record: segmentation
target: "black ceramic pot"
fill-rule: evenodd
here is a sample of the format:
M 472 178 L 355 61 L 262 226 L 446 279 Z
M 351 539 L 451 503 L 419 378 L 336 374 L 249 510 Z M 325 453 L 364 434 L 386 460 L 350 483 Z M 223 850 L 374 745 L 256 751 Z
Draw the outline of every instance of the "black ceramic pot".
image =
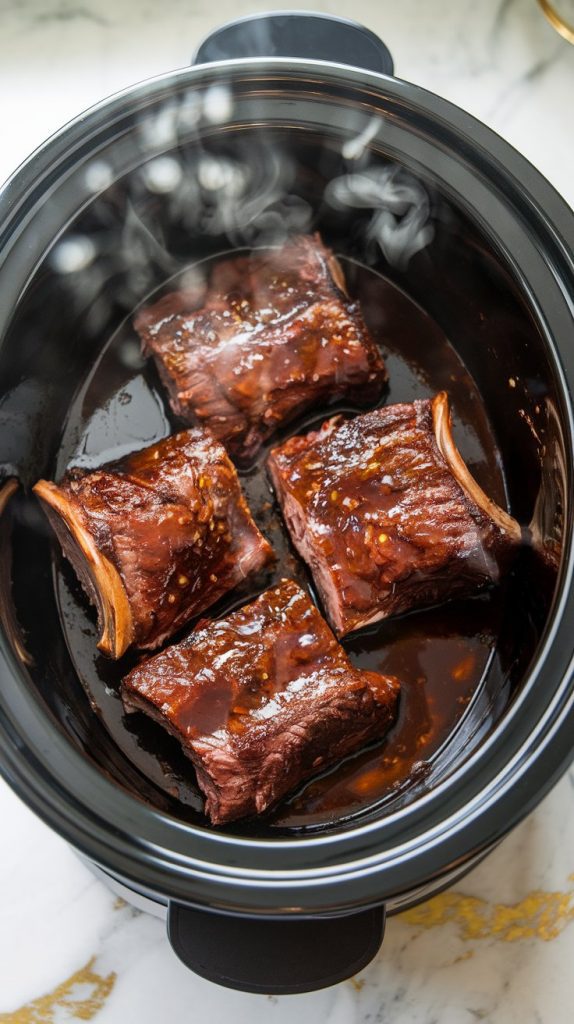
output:
M 169 938 L 178 955 L 195 971 L 222 984 L 257 992 L 298 992 L 337 982 L 364 966 L 380 946 L 386 913 L 428 897 L 470 868 L 539 802 L 572 758 L 574 614 L 570 525 L 573 472 L 572 394 L 574 387 L 574 219 L 568 207 L 533 167 L 493 132 L 450 103 L 392 76 L 390 55 L 374 36 L 358 26 L 317 16 L 283 14 L 244 20 L 215 34 L 199 50 L 199 64 L 141 84 L 107 100 L 65 127 L 22 166 L 0 195 L 0 461 L 5 479 L 18 479 L 21 486 L 4 510 L 1 564 L 0 769 L 12 788 L 124 895 L 167 916 Z M 344 252 L 373 259 L 370 203 L 328 204 L 328 183 L 353 168 L 386 168 L 392 163 L 400 185 L 416 190 L 396 202 L 391 226 L 404 225 L 403 248 L 376 249 L 386 273 L 445 329 L 478 385 L 499 444 L 510 509 L 531 532 L 536 557 L 525 554 L 514 572 L 497 647 L 471 714 L 415 799 L 320 830 L 289 835 L 237 834 L 190 823 L 139 789 L 137 776 L 85 699 L 65 643 L 54 597 L 50 539 L 27 489 L 40 477 L 56 473 L 63 424 L 106 339 L 142 298 L 188 261 L 253 239 L 252 228 L 263 234 L 279 220 L 288 231 L 311 218 Z

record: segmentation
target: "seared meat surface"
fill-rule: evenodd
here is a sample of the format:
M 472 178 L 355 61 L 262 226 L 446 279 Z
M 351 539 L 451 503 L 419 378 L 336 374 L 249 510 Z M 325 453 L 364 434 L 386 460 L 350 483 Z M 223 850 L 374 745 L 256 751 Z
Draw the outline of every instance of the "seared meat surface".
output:
M 386 377 L 383 360 L 363 321 L 359 308 L 345 295 L 342 271 L 318 235 L 295 237 L 282 247 L 228 259 L 216 265 L 208 282 L 198 289 L 169 294 L 137 316 L 135 324 L 145 350 L 154 357 L 174 411 L 186 421 L 205 423 L 239 461 L 250 459 L 274 430 L 312 405 L 345 397 L 363 406 L 377 400 Z
M 330 623 L 339 636 L 393 614 L 471 592 L 496 580 L 521 537 L 520 525 L 486 496 L 470 475 L 452 439 L 447 395 L 443 392 L 432 399 L 381 408 L 347 421 L 338 416 L 326 422 L 319 431 L 291 438 L 271 452 L 268 466 L 292 541 L 311 569 Z
M 271 548 L 254 523 L 239 486 L 237 474 L 222 445 L 202 429 L 195 427 L 93 471 L 70 469 L 59 485 L 41 480 L 35 487 L 63 548 L 99 613 L 100 647 L 105 653 L 118 658 L 131 644 L 139 648 L 156 648 L 193 616 L 202 612 L 251 573 L 260 569 L 272 556 Z
M 205 811 L 216 825 L 264 810 L 307 778 L 369 742 L 384 736 L 396 716 L 400 686 L 397 679 L 354 669 L 309 597 L 293 582 L 286 579 L 253 602 L 221 620 L 200 625 L 188 638 L 143 662 L 126 676 L 121 687 L 126 711 L 143 710 L 176 737 L 195 766 L 200 787 L 206 795 Z

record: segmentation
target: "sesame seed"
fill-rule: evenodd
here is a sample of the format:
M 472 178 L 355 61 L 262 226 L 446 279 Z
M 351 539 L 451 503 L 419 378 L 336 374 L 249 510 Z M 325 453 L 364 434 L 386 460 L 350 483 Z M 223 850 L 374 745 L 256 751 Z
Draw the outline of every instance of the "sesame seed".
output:
M 189 521 L 186 516 L 181 516 L 179 517 L 178 518 L 178 524 L 183 526 L 184 525 Z
M 156 450 L 154 453 L 153 458 L 156 460 L 158 460 L 160 456 L 159 450 Z
M 184 575 L 180 575 L 178 578 L 178 584 L 181 586 L 186 586 L 189 582 L 189 581 L 188 577 Z
M 175 595 L 170 593 L 168 596 L 168 603 L 173 604 L 175 603 L 176 599 Z
M 378 537 L 379 542 L 382 544 L 387 542 L 388 541 L 388 537 L 389 536 L 384 533 L 380 533 Z
M 264 681 L 268 680 L 269 677 L 267 672 L 263 672 L 261 675 L 262 680 Z
M 333 490 L 331 493 L 330 497 L 333 502 L 337 501 L 338 497 L 339 497 L 338 492 L 337 490 Z
M 215 581 L 216 583 L 218 578 L 217 575 L 212 573 L 209 578 L 210 578 L 211 581 L 215 583 Z

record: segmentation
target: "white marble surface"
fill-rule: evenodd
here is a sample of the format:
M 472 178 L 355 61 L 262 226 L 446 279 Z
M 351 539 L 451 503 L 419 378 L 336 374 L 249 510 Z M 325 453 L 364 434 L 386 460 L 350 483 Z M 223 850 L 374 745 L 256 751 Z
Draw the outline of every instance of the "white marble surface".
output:
M 169 951 L 161 922 L 118 905 L 58 838 L 48 830 L 0 782 L 0 1024 L 39 1024 L 94 1019 L 100 1024 L 153 1024 L 157 1021 L 254 1024 L 262 1021 L 341 1024 L 470 1024 L 482 1020 L 498 1024 L 572 1024 L 571 973 L 574 954 L 574 775 L 565 778 L 534 814 L 453 892 L 390 922 L 382 953 L 360 977 L 323 993 L 278 999 L 227 992 L 190 975 Z M 447 97 L 479 116 L 530 158 L 570 202 L 574 204 L 574 51 L 548 27 L 534 0 L 442 0 L 360 1 L 302 3 L 298 6 L 354 16 L 377 31 L 391 47 L 398 73 Z M 275 6 L 272 1 L 249 5 L 223 0 L 216 7 L 199 0 L 50 0 L 0 0 L 0 96 L 3 130 L 0 152 L 0 179 L 61 124 L 105 94 L 184 63 L 209 28 L 237 14 Z

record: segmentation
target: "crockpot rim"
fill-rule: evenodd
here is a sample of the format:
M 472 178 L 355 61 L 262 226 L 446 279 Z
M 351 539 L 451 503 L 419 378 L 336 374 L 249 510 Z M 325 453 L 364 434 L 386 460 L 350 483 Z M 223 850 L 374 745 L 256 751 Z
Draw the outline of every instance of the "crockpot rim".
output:
M 304 904 L 319 909 L 328 909 L 332 894 L 325 900 L 319 891 L 354 876 L 353 895 L 349 897 L 349 906 L 363 905 L 370 899 L 377 903 L 374 888 L 357 882 L 382 873 L 381 848 L 375 849 L 373 871 L 359 851 L 342 865 L 336 861 L 336 851 L 351 841 L 356 845 L 362 840 L 364 844 L 392 818 L 406 814 L 424 816 L 447 790 L 452 790 L 474 765 L 483 761 L 515 717 L 531 692 L 557 630 L 557 607 L 559 603 L 563 613 L 573 572 L 573 556 L 568 537 L 557 593 L 545 635 L 540 641 L 535 660 L 526 676 L 517 700 L 474 754 L 434 789 L 394 815 L 330 835 L 258 840 L 223 835 L 181 822 L 146 806 L 114 785 L 76 749 L 63 731 L 53 725 L 38 704 L 35 710 L 44 729 L 48 726 L 55 744 L 65 743 L 64 760 L 79 761 L 93 776 L 94 788 L 109 788 L 116 803 L 129 803 L 135 819 L 141 817 L 142 808 L 147 819 L 199 839 L 212 850 L 228 847 L 232 863 L 217 865 L 208 858 L 194 862 L 193 858 L 170 849 L 159 852 L 157 845 L 137 832 L 131 836 L 106 822 L 94 810 L 90 821 L 87 807 L 74 800 L 70 791 L 62 789 L 55 776 L 51 777 L 50 805 L 46 798 L 46 750 L 40 745 L 33 750 L 0 708 L 0 744 L 5 760 L 0 766 L 13 787 L 37 813 L 94 861 L 126 878 L 140 880 L 145 875 L 157 890 L 173 896 L 176 887 L 184 897 L 190 895 L 189 879 L 198 879 L 206 865 L 205 877 L 212 876 L 203 886 L 203 897 L 213 905 L 228 906 L 229 894 L 223 891 L 231 884 L 238 889 L 249 888 L 249 899 L 253 899 L 253 887 L 275 893 L 271 900 L 262 899 L 260 909 L 269 904 L 277 905 L 277 889 L 289 903 L 287 910 L 301 910 L 292 904 L 299 896 Z M 218 79 L 224 72 L 233 78 L 242 71 L 277 72 L 290 75 L 316 73 L 324 86 L 331 80 L 354 86 L 372 85 L 380 94 L 383 86 L 393 98 L 403 99 L 414 90 L 414 104 L 410 95 L 410 105 L 435 121 L 443 114 L 451 130 L 457 119 L 470 131 L 465 136 L 484 133 L 492 148 L 488 152 L 492 163 L 502 155 L 514 163 L 513 176 L 507 169 L 507 178 L 520 179 L 522 170 L 529 178 L 529 202 L 536 202 L 538 217 L 557 242 L 556 216 L 549 221 L 546 207 L 557 204 L 557 212 L 568 211 L 574 250 L 574 220 L 567 204 L 531 164 L 507 143 L 476 119 L 451 103 L 407 82 L 372 72 L 367 72 L 324 61 L 295 60 L 288 58 L 254 58 L 200 65 L 163 74 L 129 87 L 105 99 L 71 121 L 34 152 L 7 181 L 0 193 L 0 232 L 7 212 L 18 214 L 18 192 L 22 201 L 43 183 L 37 162 L 44 163 L 45 176 L 54 170 L 53 156 L 59 151 L 61 156 L 70 158 L 70 135 L 80 133 L 78 150 L 94 136 L 85 137 L 85 129 L 115 109 L 119 117 L 112 121 L 107 115 L 101 129 L 108 132 L 117 119 L 134 112 L 135 98 L 155 102 L 165 87 L 172 88 L 182 80 Z M 481 804 L 481 816 L 474 815 L 441 843 L 431 846 L 437 856 L 427 858 L 424 874 L 405 870 L 421 854 L 420 850 L 404 859 L 402 875 L 411 878 L 408 887 L 427 881 L 434 868 L 437 874 L 468 852 L 486 847 L 518 821 L 544 794 L 572 756 L 568 743 L 558 743 L 568 721 L 574 720 L 573 695 L 568 693 L 572 679 L 571 658 L 562 673 L 562 681 L 555 693 L 555 702 L 562 700 L 561 718 L 553 721 L 545 731 L 546 741 L 533 758 L 507 783 L 501 796 L 502 779 L 494 777 L 490 781 L 491 790 L 497 782 L 487 808 L 481 789 L 473 801 Z M 325 862 L 320 870 L 308 867 L 288 870 L 238 868 L 238 851 L 264 851 L 269 858 L 277 859 L 273 851 L 293 852 L 311 847 L 322 848 Z M 526 788 L 524 803 L 511 814 L 502 815 L 502 798 L 523 786 L 536 767 L 538 777 L 534 794 Z M 563 409 L 569 416 L 569 450 L 570 490 L 572 486 L 572 408 L 565 381 L 566 370 L 561 375 L 553 344 L 549 344 L 554 368 L 561 380 Z M 3 673 L 8 669 L 12 676 L 20 670 L 10 652 L 3 652 Z M 487 810 L 491 823 L 481 836 L 477 834 L 476 821 L 485 822 Z M 454 838 L 459 840 L 458 847 L 445 862 L 446 849 Z M 548 769 L 541 780 L 540 750 L 545 752 Z M 26 750 L 27 772 L 17 752 L 23 745 Z M 408 884 L 396 878 L 395 890 L 403 891 Z M 81 828 L 78 824 L 78 805 L 86 819 Z M 554 738 L 554 757 L 550 757 L 549 738 Z M 473 138 L 473 144 L 477 152 L 486 148 Z M 514 757 L 526 756 L 523 748 L 517 748 Z M 183 883 L 183 887 L 175 882 L 176 870 Z M 344 903 L 340 893 L 335 897 L 338 906 Z M 459 843 L 463 834 L 467 836 L 466 844 Z M 127 103 L 129 109 L 118 109 Z M 25 693 L 29 699 L 36 694 Z

